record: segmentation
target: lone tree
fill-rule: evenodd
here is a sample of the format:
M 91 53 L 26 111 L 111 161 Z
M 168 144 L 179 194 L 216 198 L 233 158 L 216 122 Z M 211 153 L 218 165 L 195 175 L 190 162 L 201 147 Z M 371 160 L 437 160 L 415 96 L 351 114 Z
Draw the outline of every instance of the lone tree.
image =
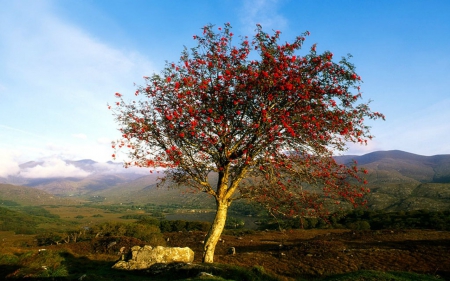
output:
M 364 203 L 362 196 L 370 190 L 364 187 L 361 172 L 355 165 L 347 166 L 336 163 L 332 156 L 336 151 L 344 151 L 348 142 L 363 143 L 372 138 L 368 128 L 364 123 L 364 118 L 385 118 L 381 113 L 371 111 L 367 103 L 357 103 L 362 98 L 359 89 L 360 79 L 347 57 L 335 63 L 331 52 L 317 53 L 314 44 L 304 56 L 298 54 L 308 32 L 296 38 L 292 43 L 279 44 L 280 31 L 268 35 L 259 24 L 253 39 L 242 38 L 235 44 L 229 23 L 215 33 L 213 25 L 204 26 L 202 36 L 193 36 L 199 44 L 190 50 L 183 50 L 179 63 L 168 63 L 160 75 L 145 77 L 146 85 L 138 88 L 135 94 L 145 96 L 137 101 L 125 102 L 121 94 L 115 93 L 118 98 L 114 114 L 123 137 L 112 145 L 115 149 L 128 148 L 129 161 L 124 164 L 152 168 L 165 168 L 165 179 L 169 179 L 174 183 L 189 186 L 213 196 L 216 203 L 216 215 L 204 243 L 203 262 L 212 263 L 216 245 L 225 225 L 228 207 L 237 198 L 244 198 L 263 203 L 273 213 L 288 215 L 318 215 L 332 202 L 350 201 L 354 206 Z M 217 174 L 217 184 L 211 185 L 207 179 L 211 173 Z

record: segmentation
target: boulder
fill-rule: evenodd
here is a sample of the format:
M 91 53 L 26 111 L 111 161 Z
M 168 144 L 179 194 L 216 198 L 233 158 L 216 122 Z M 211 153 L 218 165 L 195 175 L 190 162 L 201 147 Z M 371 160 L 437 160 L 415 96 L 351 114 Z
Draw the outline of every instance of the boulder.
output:
M 127 261 L 122 260 L 114 264 L 112 268 L 116 269 L 129 270 L 134 270 L 147 269 L 153 265 L 158 263 L 161 264 L 165 264 L 177 262 L 188 263 L 192 262 L 194 259 L 194 252 L 190 248 L 186 247 L 183 248 L 179 247 L 166 247 L 158 246 L 154 248 L 146 245 L 142 247 L 138 246 L 131 247 L 131 258 Z

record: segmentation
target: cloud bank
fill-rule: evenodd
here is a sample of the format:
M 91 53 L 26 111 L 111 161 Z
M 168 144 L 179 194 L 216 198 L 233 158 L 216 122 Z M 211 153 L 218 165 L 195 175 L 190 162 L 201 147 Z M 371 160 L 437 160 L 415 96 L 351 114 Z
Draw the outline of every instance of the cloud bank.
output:
M 63 178 L 70 177 L 81 178 L 89 176 L 91 173 L 80 168 L 75 167 L 74 165 L 68 164 L 64 161 L 60 159 L 56 158 L 46 159 L 43 163 L 29 168 L 25 168 L 20 171 L 20 176 L 26 178 Z
M 110 145 L 96 140 L 113 139 L 118 135 L 112 114 L 107 108 L 107 103 L 115 101 L 114 92 L 134 93 L 134 82 L 139 83 L 142 76 L 155 72 L 148 58 L 135 51 L 127 49 L 118 42 L 114 45 L 103 41 L 99 37 L 84 30 L 56 12 L 58 2 L 44 1 L 17 1 L 5 2 L 0 12 L 0 93 L 2 100 L 0 104 L 0 125 L 8 128 L 9 136 L 4 136 L 0 131 L 0 149 L 18 148 L 30 157 L 24 161 L 55 155 L 55 147 L 63 148 L 58 154 L 65 159 L 79 159 L 86 158 L 87 152 L 92 153 L 87 157 L 98 161 L 107 161 L 111 159 Z M 15 115 L 20 118 L 10 118 Z
M 0 149 L 1 158 L 0 165 L 0 177 L 6 177 L 18 174 L 20 170 L 19 164 L 16 159 L 18 153 L 13 151 L 6 150 Z

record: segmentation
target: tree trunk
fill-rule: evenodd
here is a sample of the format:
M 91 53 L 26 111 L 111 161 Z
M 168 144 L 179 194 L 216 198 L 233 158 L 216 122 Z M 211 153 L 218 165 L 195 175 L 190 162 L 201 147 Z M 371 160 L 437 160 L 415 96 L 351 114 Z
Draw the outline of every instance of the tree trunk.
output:
M 203 263 L 213 263 L 215 247 L 221 235 L 225 225 L 229 203 L 227 202 L 217 200 L 216 205 L 217 209 L 215 218 L 207 235 L 205 239 L 203 255 Z

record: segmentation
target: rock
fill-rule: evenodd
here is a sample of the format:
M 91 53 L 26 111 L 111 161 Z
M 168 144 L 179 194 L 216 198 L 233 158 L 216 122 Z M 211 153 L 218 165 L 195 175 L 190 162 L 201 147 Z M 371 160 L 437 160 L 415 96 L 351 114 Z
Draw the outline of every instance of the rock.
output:
M 196 276 L 199 277 L 214 277 L 214 275 L 206 272 L 201 272 Z
M 194 252 L 190 248 L 186 247 L 182 248 L 178 247 L 166 247 L 158 246 L 155 248 L 146 245 L 145 247 L 135 246 L 131 248 L 131 252 L 132 256 L 130 260 L 126 261 L 119 261 L 111 267 L 115 269 L 130 270 L 135 270 L 146 269 L 150 268 L 153 264 L 165 264 L 177 262 L 188 263 L 192 262 L 194 259 Z
M 175 272 L 184 267 L 188 264 L 186 263 L 175 262 L 171 263 L 158 263 L 154 264 L 148 268 L 147 273 L 151 275 L 156 275 L 169 272 Z

